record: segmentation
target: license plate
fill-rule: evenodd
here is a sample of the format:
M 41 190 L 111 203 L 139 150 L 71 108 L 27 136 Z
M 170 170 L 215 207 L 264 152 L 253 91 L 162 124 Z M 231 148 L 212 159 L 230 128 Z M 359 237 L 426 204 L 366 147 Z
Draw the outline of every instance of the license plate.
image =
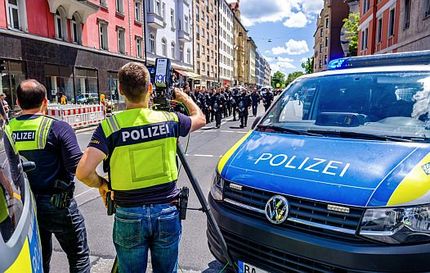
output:
M 249 264 L 242 261 L 238 261 L 239 270 L 238 273 L 268 273 L 268 272 L 257 267 Z

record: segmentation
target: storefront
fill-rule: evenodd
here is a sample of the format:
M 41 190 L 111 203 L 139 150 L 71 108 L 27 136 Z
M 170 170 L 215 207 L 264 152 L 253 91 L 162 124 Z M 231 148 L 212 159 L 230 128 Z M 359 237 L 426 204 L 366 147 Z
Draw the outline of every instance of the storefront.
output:
M 26 78 L 26 73 L 22 62 L 13 60 L 2 60 L 2 68 L 3 68 L 0 72 L 1 77 L 0 80 L 0 94 L 6 94 L 6 100 L 10 107 L 11 111 L 10 116 L 15 112 L 20 110 L 16 105 L 16 90 L 19 83 Z

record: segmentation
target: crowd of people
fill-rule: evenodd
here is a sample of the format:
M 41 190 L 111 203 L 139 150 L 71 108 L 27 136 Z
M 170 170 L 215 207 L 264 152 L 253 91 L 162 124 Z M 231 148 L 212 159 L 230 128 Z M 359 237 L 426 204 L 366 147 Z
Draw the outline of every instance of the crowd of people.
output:
M 273 93 L 269 90 L 265 91 L 257 90 L 257 88 L 234 87 L 220 88 L 206 88 L 204 87 L 193 89 L 193 91 L 187 84 L 183 90 L 189 95 L 205 114 L 207 123 L 215 121 L 216 128 L 220 128 L 222 118 L 233 117 L 233 121 L 240 120 L 240 128 L 246 127 L 250 108 L 252 111 L 252 115 L 257 116 L 258 105 L 262 102 L 266 111 L 268 109 L 273 101 L 274 97 Z

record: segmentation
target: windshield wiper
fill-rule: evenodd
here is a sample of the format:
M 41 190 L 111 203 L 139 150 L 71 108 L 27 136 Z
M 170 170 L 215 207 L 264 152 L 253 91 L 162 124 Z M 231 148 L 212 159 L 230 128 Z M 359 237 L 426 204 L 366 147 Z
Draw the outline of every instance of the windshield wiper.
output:
M 321 134 L 325 134 L 336 135 L 342 137 L 348 138 L 352 138 L 356 137 L 366 139 L 381 140 L 385 140 L 403 142 L 410 142 L 414 141 L 410 138 L 401 137 L 385 135 L 377 135 L 369 133 L 356 132 L 348 131 L 343 131 L 321 130 L 309 130 L 309 132 Z M 418 139 L 423 140 L 422 138 L 418 138 Z
M 299 130 L 288 128 L 272 125 L 258 125 L 257 128 L 263 130 L 271 130 L 277 132 L 293 134 L 299 135 L 318 136 L 323 136 L 320 134 L 316 133 L 312 133 L 308 131 Z

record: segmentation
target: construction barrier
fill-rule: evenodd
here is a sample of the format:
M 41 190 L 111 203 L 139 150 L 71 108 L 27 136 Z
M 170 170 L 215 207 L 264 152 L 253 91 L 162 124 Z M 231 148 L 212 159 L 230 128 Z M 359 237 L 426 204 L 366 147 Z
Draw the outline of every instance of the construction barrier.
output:
M 68 123 L 75 129 L 76 129 L 98 124 L 105 118 L 104 114 L 104 110 L 103 106 L 99 104 L 91 105 L 78 105 L 70 104 L 66 105 L 54 104 L 50 104 L 48 108 L 48 115 L 64 121 Z

